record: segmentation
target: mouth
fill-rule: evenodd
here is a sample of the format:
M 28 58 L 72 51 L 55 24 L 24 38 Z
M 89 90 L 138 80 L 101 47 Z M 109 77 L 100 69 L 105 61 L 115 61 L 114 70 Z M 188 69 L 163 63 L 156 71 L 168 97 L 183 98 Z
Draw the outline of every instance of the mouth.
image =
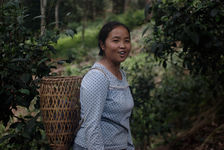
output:
M 128 52 L 123 51 L 119 51 L 121 52 L 118 52 L 120 56 L 122 59 L 125 58 L 126 58 L 126 53 Z
M 118 53 L 122 56 L 125 56 L 127 52 L 123 51 L 121 51 Z

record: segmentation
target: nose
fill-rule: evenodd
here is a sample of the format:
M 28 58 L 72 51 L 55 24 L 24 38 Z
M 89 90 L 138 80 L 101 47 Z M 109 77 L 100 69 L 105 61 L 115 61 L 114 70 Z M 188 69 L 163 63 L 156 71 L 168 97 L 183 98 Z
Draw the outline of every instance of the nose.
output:
M 122 40 L 120 43 L 120 48 L 125 48 L 125 44 Z

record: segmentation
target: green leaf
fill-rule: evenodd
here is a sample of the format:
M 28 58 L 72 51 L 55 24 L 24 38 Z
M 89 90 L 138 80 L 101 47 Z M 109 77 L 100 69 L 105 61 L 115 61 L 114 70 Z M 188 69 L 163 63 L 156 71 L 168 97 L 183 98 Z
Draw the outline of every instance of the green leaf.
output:
M 190 32 L 189 34 L 193 42 L 197 45 L 199 44 L 199 37 L 197 33 L 195 32 Z
M 17 17 L 17 21 L 19 24 L 23 24 L 24 20 L 23 21 L 23 16 L 19 16 Z
M 214 17 L 217 15 L 218 11 L 217 9 L 212 9 L 212 11 L 210 13 L 211 16 Z
M 15 137 L 15 134 L 10 134 L 3 136 L 0 140 L 0 144 L 4 142 L 6 140 L 10 138 Z
M 142 35 L 143 37 L 145 33 L 146 33 L 150 27 L 150 25 L 149 25 L 143 30 Z
M 151 52 L 155 53 L 157 49 L 157 43 L 153 43 L 151 47 Z
M 20 89 L 19 92 L 23 94 L 30 95 L 30 91 L 27 89 Z
M 71 37 L 72 39 L 74 35 L 74 31 L 70 29 L 66 30 L 65 33 L 66 35 Z
M 48 60 L 50 58 L 44 58 L 38 62 L 38 66 L 39 65 L 44 62 Z
M 31 74 L 27 73 L 23 73 L 25 74 L 21 74 L 23 75 L 20 77 L 23 82 L 27 83 L 31 78 Z
M 10 61 L 12 62 L 24 62 L 28 60 L 25 58 L 15 58 Z
M 54 46 L 50 45 L 47 45 L 48 49 L 53 53 L 56 54 L 56 50 L 55 50 Z
M 23 119 L 22 122 L 16 122 L 10 125 L 10 128 L 13 129 L 21 130 L 23 128 L 24 124 L 23 120 L 24 121 Z
M 220 21 L 220 17 L 218 16 L 217 15 L 215 19 L 217 23 L 218 22 Z
M 41 15 L 38 16 L 34 17 L 33 20 L 37 19 L 41 18 L 40 19 L 44 17 Z
M 22 135 L 26 138 L 30 138 L 29 139 L 31 138 L 33 134 L 37 124 L 36 120 L 40 117 L 40 111 L 37 115 L 36 113 L 36 116 L 31 118 L 27 123 L 25 127 L 25 130 Z

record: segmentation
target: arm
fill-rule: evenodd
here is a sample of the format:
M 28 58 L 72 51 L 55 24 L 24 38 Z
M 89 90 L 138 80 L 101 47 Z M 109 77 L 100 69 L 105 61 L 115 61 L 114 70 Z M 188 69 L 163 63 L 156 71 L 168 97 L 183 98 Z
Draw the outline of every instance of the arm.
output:
M 101 117 L 103 110 L 107 94 L 109 83 L 108 79 L 106 77 L 103 73 L 98 70 L 90 70 L 86 75 L 83 80 L 82 85 L 80 92 L 80 97 L 82 104 L 83 102 L 84 116 L 84 125 L 86 133 L 85 134 L 88 150 L 104 150 L 104 147 L 102 134 L 100 125 Z

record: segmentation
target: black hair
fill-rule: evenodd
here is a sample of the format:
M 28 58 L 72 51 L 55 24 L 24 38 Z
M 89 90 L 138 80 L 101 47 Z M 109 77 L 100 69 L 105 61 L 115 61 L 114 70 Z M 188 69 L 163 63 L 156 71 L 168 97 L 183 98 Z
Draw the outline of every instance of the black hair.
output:
M 101 47 L 100 45 L 101 41 L 104 45 L 105 44 L 105 40 L 106 40 L 110 32 L 115 28 L 119 26 L 121 26 L 125 28 L 125 30 L 126 28 L 130 36 L 130 31 L 128 27 L 125 25 L 119 22 L 113 21 L 111 22 L 109 22 L 104 25 L 101 29 L 98 36 L 98 46 L 100 50 L 99 53 L 100 56 L 103 56 L 104 52 Z

